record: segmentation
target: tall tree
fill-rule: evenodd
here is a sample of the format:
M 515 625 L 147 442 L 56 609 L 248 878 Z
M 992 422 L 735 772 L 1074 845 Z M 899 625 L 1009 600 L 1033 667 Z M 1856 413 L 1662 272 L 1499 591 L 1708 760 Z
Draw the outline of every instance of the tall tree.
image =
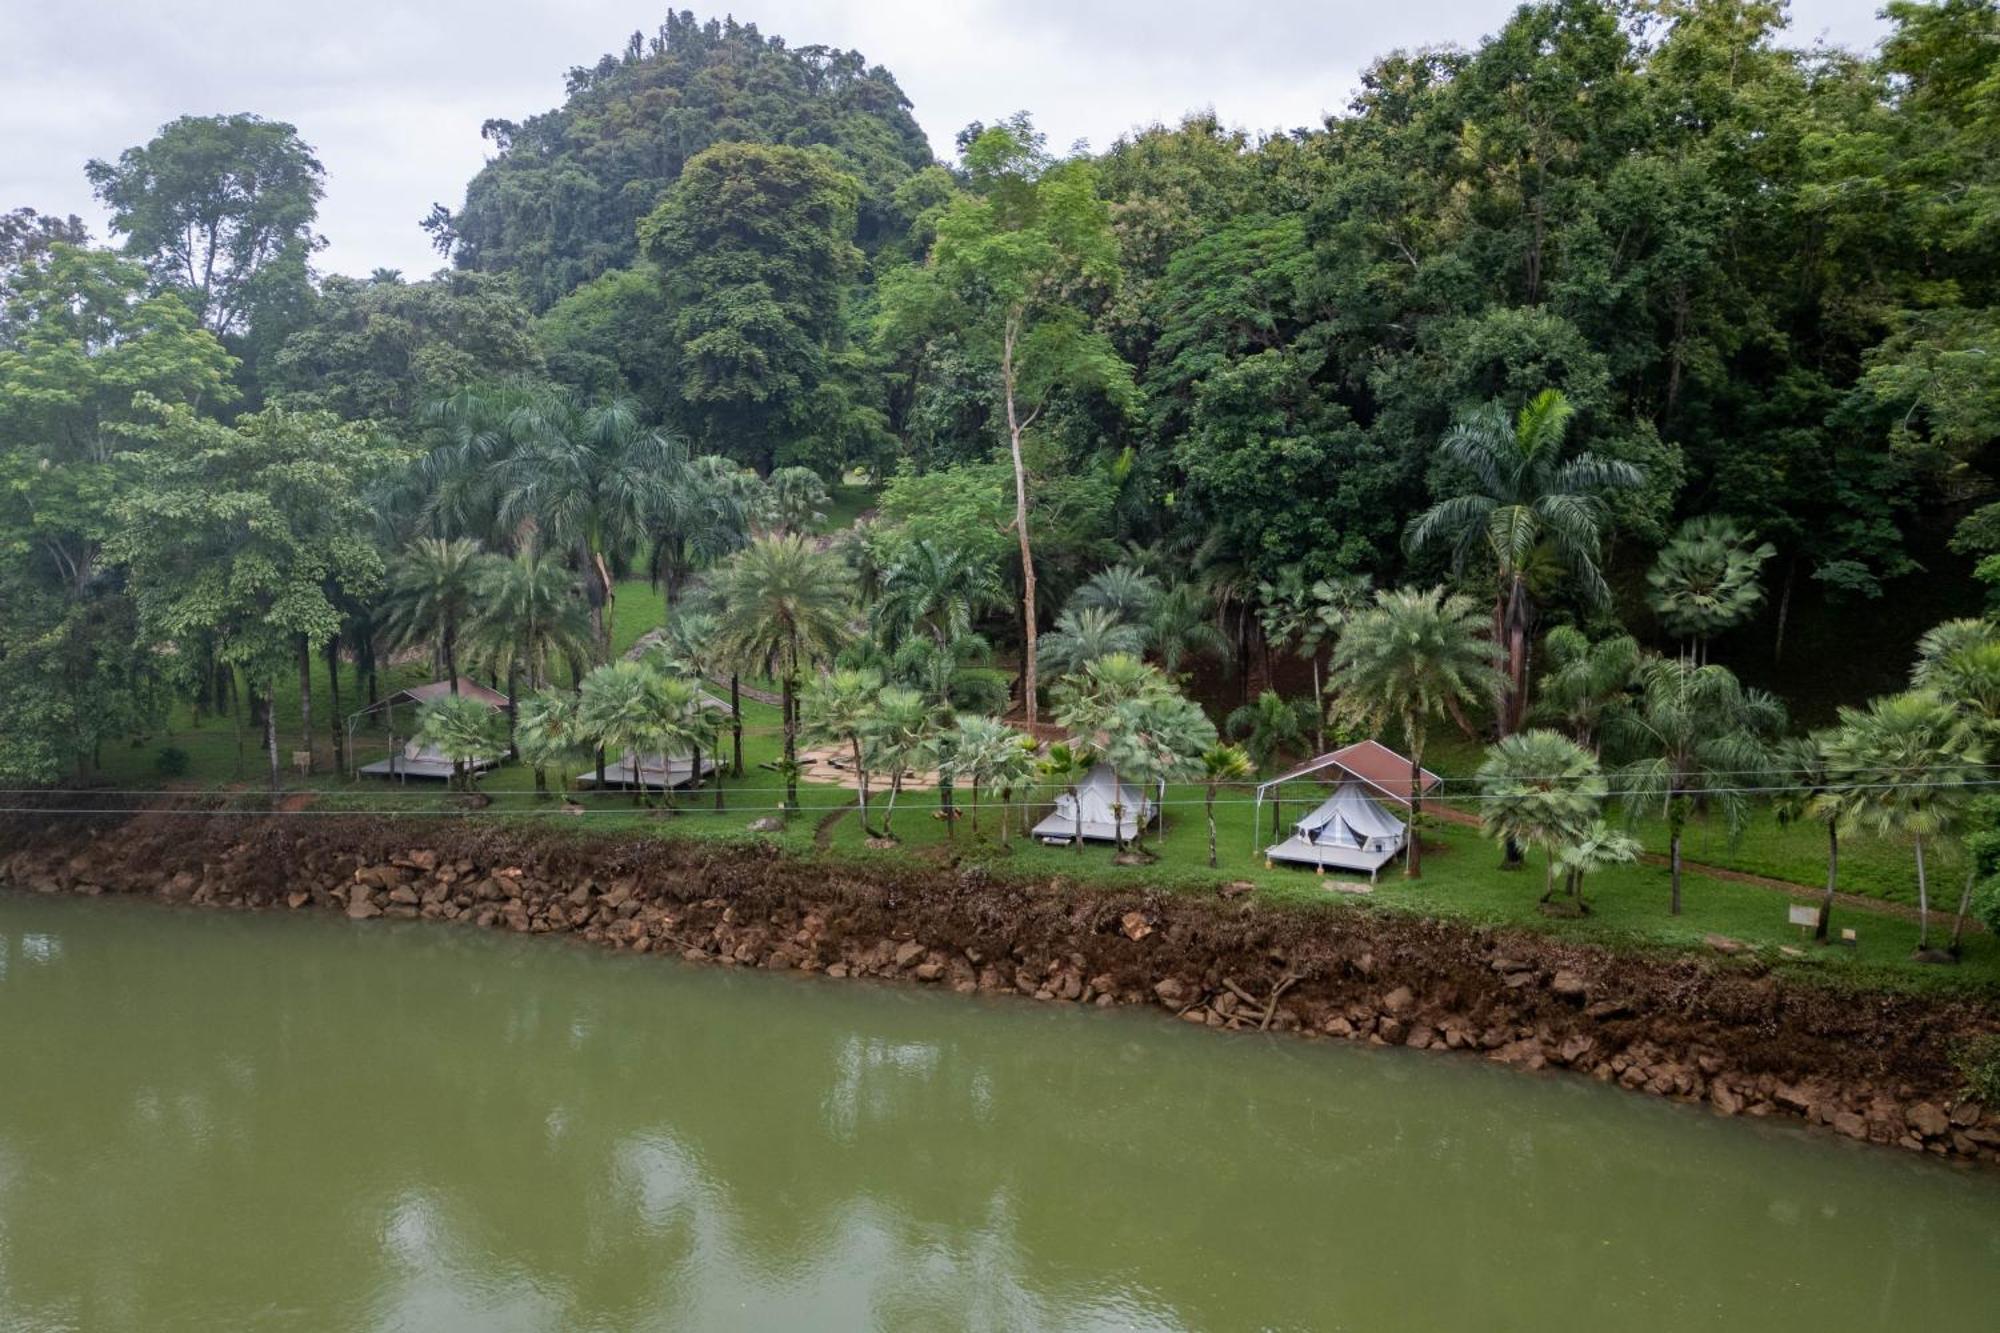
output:
M 896 270 L 881 282 L 884 333 L 891 344 L 913 344 L 949 332 L 993 375 L 1013 471 L 1013 524 L 1020 554 L 1023 640 L 1023 707 L 1031 725 L 1038 710 L 1036 571 L 1030 526 L 1031 486 L 1023 440 L 1060 390 L 1095 390 L 1121 406 L 1134 402 L 1131 372 L 1106 336 L 1092 328 L 1077 301 L 1082 293 L 1116 288 L 1120 270 L 1105 203 L 1097 196 L 1094 171 L 1086 160 L 1048 163 L 1038 135 L 1023 115 L 1001 125 L 979 128 L 965 145 L 962 165 L 975 188 L 938 212 L 929 265 Z
M 127 251 L 144 260 L 161 282 L 186 294 L 201 324 L 220 337 L 246 333 L 261 313 L 287 312 L 308 294 L 310 255 L 325 242 L 312 230 L 324 182 L 324 169 L 293 126 L 248 114 L 182 117 L 165 125 L 149 143 L 128 149 L 114 162 L 92 159 L 85 168 L 96 194 L 109 211 L 112 232 L 125 236 Z
M 1564 458 L 1564 437 L 1575 410 L 1562 391 L 1550 389 L 1535 395 L 1511 421 L 1496 403 L 1465 415 L 1445 437 L 1439 453 L 1461 476 L 1455 493 L 1440 500 L 1412 522 L 1407 536 L 1413 548 L 1446 543 L 1460 569 L 1482 554 L 1492 567 L 1494 633 L 1506 664 L 1508 684 L 1500 715 L 1502 734 L 1518 727 L 1526 704 L 1528 645 L 1535 603 L 1530 571 L 1545 549 L 1576 579 L 1589 600 L 1602 605 L 1610 594 L 1599 567 L 1608 491 L 1640 484 L 1643 475 L 1631 464 L 1586 453 Z
M 1479 614 L 1469 598 L 1438 589 L 1378 591 L 1374 606 L 1354 617 L 1334 649 L 1331 673 L 1336 707 L 1349 717 L 1380 729 L 1399 723 L 1410 752 L 1410 822 L 1405 874 L 1412 879 L 1421 876 L 1422 762 L 1430 720 L 1454 707 L 1491 697 L 1500 683 L 1490 664 L 1491 645 L 1479 623 Z

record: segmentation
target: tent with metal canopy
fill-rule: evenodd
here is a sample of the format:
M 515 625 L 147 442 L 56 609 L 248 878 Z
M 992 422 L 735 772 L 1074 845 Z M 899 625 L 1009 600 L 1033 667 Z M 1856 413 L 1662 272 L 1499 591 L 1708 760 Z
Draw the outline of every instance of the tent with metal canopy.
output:
M 1136 837 L 1141 827 L 1150 825 L 1158 815 L 1158 806 L 1135 785 L 1118 780 L 1111 765 L 1100 763 L 1091 768 L 1078 784 L 1074 793 L 1064 792 L 1056 801 L 1054 811 L 1033 827 L 1032 835 L 1047 844 L 1068 844 L 1080 835 L 1085 841 L 1127 842 Z M 1164 783 L 1160 783 L 1158 796 L 1164 800 Z
M 378 721 L 386 723 L 390 746 L 389 758 L 357 767 L 356 774 L 406 780 L 410 779 L 449 780 L 454 774 L 454 764 L 433 747 L 424 746 L 412 737 L 417 728 L 417 711 L 427 703 L 453 694 L 451 681 L 436 681 L 400 689 L 349 715 L 345 720 L 348 754 L 353 756 L 355 731 L 359 726 Z M 508 707 L 508 696 L 465 677 L 457 678 L 457 695 L 476 698 L 497 712 Z M 475 770 L 497 766 L 497 760 L 467 765 Z M 401 725 L 396 710 L 405 709 Z
M 705 753 L 702 757 L 700 775 L 695 774 L 693 756 L 686 754 L 668 756 L 657 754 L 638 755 L 629 750 L 605 765 L 603 786 L 607 789 L 627 789 L 638 787 L 643 789 L 664 790 L 693 786 L 718 771 L 715 756 Z M 705 712 L 728 711 L 728 704 L 706 691 L 701 691 L 698 706 Z M 572 779 L 579 788 L 597 786 L 598 774 L 594 765 Z
M 1334 790 L 1293 826 L 1291 836 L 1266 848 L 1266 862 L 1308 865 L 1323 873 L 1328 868 L 1367 873 L 1373 882 L 1382 867 L 1406 848 L 1408 826 L 1384 805 L 1409 806 L 1410 760 L 1370 739 L 1320 756 L 1258 787 L 1253 829 L 1261 827 L 1261 807 L 1268 796 L 1273 802 L 1273 833 L 1279 818 L 1277 791 L 1283 784 L 1327 775 L 1336 782 Z M 1420 777 L 1422 791 L 1429 791 L 1440 779 L 1425 769 Z

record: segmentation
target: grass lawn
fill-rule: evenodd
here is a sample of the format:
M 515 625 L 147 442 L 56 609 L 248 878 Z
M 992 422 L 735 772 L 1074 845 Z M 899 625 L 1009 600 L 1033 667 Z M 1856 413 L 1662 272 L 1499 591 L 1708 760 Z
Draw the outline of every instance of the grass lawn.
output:
M 821 533 L 833 533 L 852 526 L 862 514 L 874 508 L 879 494 L 878 488 L 870 485 L 841 482 L 830 488 L 831 502 L 827 508 L 825 520 L 818 526 Z
M 751 820 L 778 812 L 784 781 L 768 767 L 781 753 L 778 709 L 745 699 L 745 774 L 723 779 L 724 813 L 714 813 L 712 790 L 679 796 L 677 812 L 633 804 L 627 793 L 584 794 L 581 814 L 534 796 L 532 771 L 513 764 L 486 774 L 479 784 L 494 804 L 471 812 L 437 785 L 347 781 L 331 771 L 330 700 L 323 662 L 315 670 L 316 745 L 321 771 L 309 780 L 287 774 L 288 790 L 314 792 L 312 812 L 552 820 L 568 828 L 740 841 L 755 837 L 795 854 L 871 860 L 904 856 L 928 864 L 947 854 L 1001 873 L 1206 893 L 1225 880 L 1250 880 L 1261 900 L 1341 911 L 1410 911 L 1474 922 L 1519 926 L 1622 948 L 1701 949 L 1705 933 L 1721 933 L 1754 945 L 1776 965 L 1854 981 L 1945 989 L 2000 986 L 2000 940 L 1972 933 L 1960 968 L 1921 967 L 1908 961 L 1917 928 L 1897 916 L 1840 907 L 1835 922 L 1858 930 L 1858 947 L 1813 948 L 1786 921 L 1786 896 L 1770 889 L 1688 874 L 1683 917 L 1667 916 L 1668 872 L 1656 866 L 1617 867 L 1592 878 L 1586 890 L 1595 910 L 1583 920 L 1547 919 L 1537 911 L 1541 871 L 1501 872 L 1495 847 L 1471 829 L 1433 821 L 1426 834 L 1423 879 L 1412 883 L 1393 864 L 1370 895 L 1341 893 L 1307 870 L 1265 867 L 1249 790 L 1228 790 L 1216 802 L 1219 868 L 1209 870 L 1201 786 L 1170 788 L 1165 831 L 1146 840 L 1160 860 L 1148 867 L 1113 866 L 1109 847 L 1044 847 L 1017 835 L 1005 849 L 997 841 L 998 810 L 987 800 L 976 839 L 970 828 L 968 790 L 957 792 L 961 813 L 949 848 L 935 788 L 907 789 L 896 811 L 897 850 L 868 848 L 848 789 L 801 782 L 801 807 L 780 834 L 750 835 Z M 260 809 L 264 771 L 256 734 L 238 728 L 229 717 L 198 720 L 186 705 L 177 708 L 165 734 L 104 751 L 104 777 L 113 787 L 157 787 L 155 756 L 168 743 L 188 753 L 191 772 L 174 786 L 194 790 L 240 789 Z M 1784 830 L 1762 810 L 1733 848 L 1718 829 L 1696 825 L 1684 839 L 1687 858 L 1813 885 L 1824 876 L 1823 835 L 1817 826 Z M 1914 900 L 1902 848 L 1858 839 L 1843 849 L 1843 887 L 1899 901 Z M 620 584 L 613 614 L 614 647 L 622 651 L 663 620 L 661 595 L 641 581 Z M 1453 739 L 1434 748 L 1428 762 L 1448 778 L 1470 776 L 1479 750 Z M 278 700 L 281 751 L 299 748 L 296 684 L 288 681 Z M 1956 885 L 1939 873 L 1934 935 L 1948 931 Z M 382 673 L 384 690 L 422 682 L 430 673 L 421 662 Z M 1288 790 L 1283 819 L 1296 818 L 1315 791 L 1303 785 Z M 1664 829 L 1642 818 L 1636 828 L 1650 847 L 1665 848 Z M 343 668 L 342 709 L 362 702 L 351 669 Z M 827 815 L 851 807 L 828 827 L 824 851 L 817 851 L 815 833 Z M 1805 949 L 1803 960 L 1780 956 L 1784 944 Z M 1030 810 L 1022 826 L 1046 813 L 1043 803 Z

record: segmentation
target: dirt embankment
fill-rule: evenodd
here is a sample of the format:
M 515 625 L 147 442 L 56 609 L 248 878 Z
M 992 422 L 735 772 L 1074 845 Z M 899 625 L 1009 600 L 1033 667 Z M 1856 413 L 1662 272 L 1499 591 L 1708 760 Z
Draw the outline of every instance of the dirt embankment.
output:
M 530 933 L 566 932 L 609 947 L 731 965 L 780 968 L 1021 995 L 1048 1003 L 1157 1004 L 1189 1023 L 1224 1030 L 1268 1030 L 1475 1054 L 1528 1069 L 1556 1067 L 1635 1090 L 1708 1104 L 1721 1114 L 1798 1116 L 1860 1140 L 2000 1164 L 2000 1110 L 1961 1100 L 1951 1052 L 1971 1034 L 2000 1030 L 2000 1009 L 1960 1000 L 1886 993 L 1858 995 L 1776 976 L 1739 960 L 1637 958 L 1523 935 L 1359 910 L 1335 914 L 1151 892 L 998 881 L 973 870 L 831 867 L 756 850 L 503 828 L 340 819 L 188 818 L 154 814 L 88 829 L 70 820 L 0 824 L 0 882 L 39 893 L 134 894 L 192 906 L 340 911 L 351 918 L 418 918 Z

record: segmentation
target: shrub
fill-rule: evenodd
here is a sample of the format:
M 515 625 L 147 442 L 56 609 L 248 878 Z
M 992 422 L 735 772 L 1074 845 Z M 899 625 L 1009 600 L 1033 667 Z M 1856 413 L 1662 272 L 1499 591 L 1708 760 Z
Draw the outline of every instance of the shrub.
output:
M 1965 1041 L 1954 1052 L 1954 1063 L 1970 1095 L 1989 1106 L 2000 1105 L 2000 1034 L 1987 1034 Z
M 162 747 L 157 753 L 154 762 L 154 769 L 157 775 L 163 778 L 178 778 L 186 775 L 190 767 L 190 758 L 185 750 L 177 746 L 170 745 Z

